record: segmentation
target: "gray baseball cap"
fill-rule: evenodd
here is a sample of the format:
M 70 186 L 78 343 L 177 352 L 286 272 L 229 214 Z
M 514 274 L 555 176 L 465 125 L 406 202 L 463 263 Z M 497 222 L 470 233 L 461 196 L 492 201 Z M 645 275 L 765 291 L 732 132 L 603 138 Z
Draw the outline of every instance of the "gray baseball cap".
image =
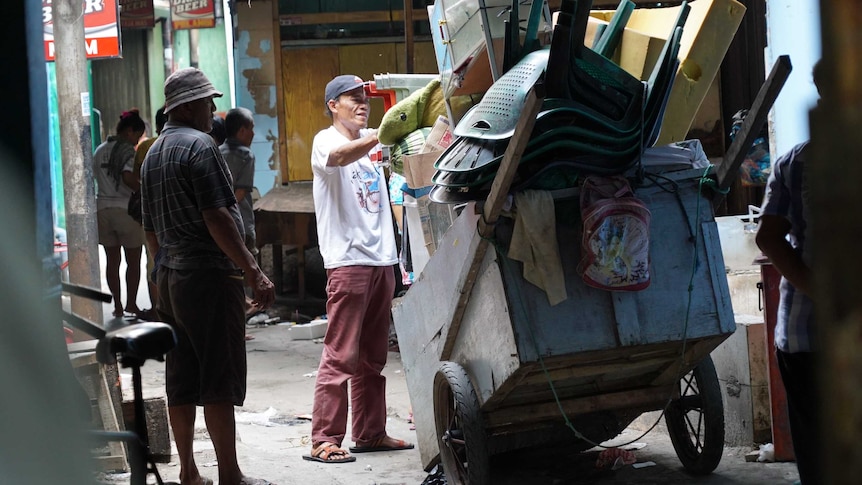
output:
M 183 104 L 207 97 L 222 97 L 223 93 L 215 89 L 204 73 L 200 69 L 190 67 L 176 71 L 167 78 L 164 85 L 165 103 L 165 107 L 164 111 L 166 114 L 176 107 Z
M 325 92 L 325 105 L 328 105 L 329 100 L 337 99 L 340 95 L 353 90 L 357 88 L 362 87 L 366 84 L 360 77 L 350 74 L 346 75 L 340 75 L 335 77 L 326 85 Z

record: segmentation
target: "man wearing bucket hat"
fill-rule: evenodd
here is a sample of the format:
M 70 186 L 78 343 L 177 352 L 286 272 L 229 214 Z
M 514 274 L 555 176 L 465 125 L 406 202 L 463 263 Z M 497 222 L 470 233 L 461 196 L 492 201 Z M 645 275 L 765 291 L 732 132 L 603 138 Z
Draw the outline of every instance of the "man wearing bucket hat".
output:
M 244 243 L 243 228 L 227 165 L 213 139 L 207 133 L 211 130 L 215 105 L 212 98 L 222 96 L 199 69 L 187 68 L 173 73 L 165 82 L 165 110 L 168 120 L 160 136 L 147 153 L 142 169 L 142 190 L 143 222 L 148 244 L 154 255 L 160 249 L 162 256 L 158 272 L 159 300 L 157 308 L 160 317 L 174 328 L 179 343 L 167 354 L 166 383 L 169 416 L 180 460 L 180 479 L 183 484 L 211 484 L 212 480 L 201 476 L 194 460 L 193 443 L 196 406 L 203 406 L 208 431 L 216 452 L 220 484 L 258 485 L 270 482 L 243 476 L 237 462 L 234 407 L 243 405 L 246 389 L 245 318 L 243 281 L 253 289 L 255 302 L 264 309 L 274 302 L 274 286 L 261 270 Z
M 312 450 L 304 459 L 325 463 L 345 463 L 356 459 L 340 446 L 346 434 L 348 407 L 348 379 L 351 387 L 352 437 L 357 446 L 349 448 L 351 453 L 411 449 L 413 445 L 386 435 L 385 378 L 380 374 L 387 361 L 391 302 L 395 286 L 393 267 L 398 261 L 387 187 L 382 168 L 372 163 L 369 153 L 378 151 L 377 130 L 367 128 L 369 106 L 362 79 L 353 75 L 340 75 L 331 80 L 325 88 L 326 113 L 332 120 L 332 125 L 315 136 L 312 148 L 313 192 L 320 249 L 327 275 L 327 304 L 328 326 L 316 382 L 312 418 Z

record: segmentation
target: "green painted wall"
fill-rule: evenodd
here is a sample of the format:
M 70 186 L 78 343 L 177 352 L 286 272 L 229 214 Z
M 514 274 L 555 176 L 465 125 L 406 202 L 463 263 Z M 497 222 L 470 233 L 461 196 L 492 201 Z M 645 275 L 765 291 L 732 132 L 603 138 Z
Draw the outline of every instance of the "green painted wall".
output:
M 152 119 L 149 120 L 153 129 L 152 135 L 154 135 L 155 125 L 155 114 L 159 107 L 164 106 L 164 83 L 165 77 L 164 44 L 162 39 L 163 31 L 162 23 L 157 23 L 153 30 L 147 31 L 147 55 L 150 108 L 149 113 L 152 113 Z
M 224 93 L 223 97 L 215 99 L 218 112 L 226 112 L 232 108 L 229 69 L 233 69 L 228 65 L 225 26 L 223 20 L 219 19 L 215 28 L 199 29 L 198 58 L 199 63 L 198 67 L 205 73 L 217 90 Z
M 63 187 L 62 166 L 59 124 L 59 119 L 55 66 L 54 62 L 46 62 L 48 85 L 49 128 L 48 138 L 51 162 L 51 179 L 55 225 L 65 229 L 65 205 Z
M 227 50 L 224 24 L 222 20 L 218 20 L 216 27 L 207 29 L 198 29 L 199 34 L 198 47 L 198 68 L 204 72 L 216 88 L 226 94 L 221 98 L 216 98 L 217 112 L 228 111 L 231 107 L 230 88 L 227 58 L 226 54 Z M 173 31 L 173 53 L 175 70 L 191 66 L 190 39 L 190 30 L 185 30 Z

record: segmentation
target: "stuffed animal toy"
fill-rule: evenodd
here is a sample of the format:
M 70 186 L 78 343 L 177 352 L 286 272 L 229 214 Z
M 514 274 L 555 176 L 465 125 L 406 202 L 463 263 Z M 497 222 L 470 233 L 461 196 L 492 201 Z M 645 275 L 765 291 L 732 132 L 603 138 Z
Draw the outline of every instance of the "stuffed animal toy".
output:
M 384 114 L 377 133 L 380 143 L 387 145 L 394 145 L 405 136 L 419 128 L 432 126 L 439 115 L 447 116 L 439 79 L 434 79 L 421 89 L 414 92 L 394 105 Z

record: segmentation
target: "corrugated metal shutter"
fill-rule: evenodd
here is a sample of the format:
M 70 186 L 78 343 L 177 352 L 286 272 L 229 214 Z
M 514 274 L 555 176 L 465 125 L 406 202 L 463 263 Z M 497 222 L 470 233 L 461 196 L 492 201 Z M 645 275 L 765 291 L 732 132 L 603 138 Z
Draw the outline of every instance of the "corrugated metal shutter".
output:
M 102 140 L 108 134 L 112 134 L 122 112 L 134 107 L 138 109 L 145 120 L 151 119 L 149 111 L 149 99 L 146 30 L 124 30 L 122 34 L 123 50 L 122 48 L 123 59 L 105 59 L 92 61 L 92 106 L 102 113 Z

